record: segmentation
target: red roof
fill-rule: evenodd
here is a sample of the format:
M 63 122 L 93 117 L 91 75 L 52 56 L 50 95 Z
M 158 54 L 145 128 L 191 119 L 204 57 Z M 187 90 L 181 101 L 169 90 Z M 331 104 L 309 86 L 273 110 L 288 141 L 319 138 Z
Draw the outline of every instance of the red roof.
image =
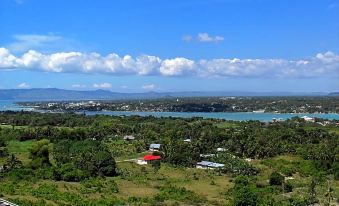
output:
M 158 160 L 162 159 L 161 158 L 160 156 L 149 155 L 145 155 L 144 158 L 145 161 Z

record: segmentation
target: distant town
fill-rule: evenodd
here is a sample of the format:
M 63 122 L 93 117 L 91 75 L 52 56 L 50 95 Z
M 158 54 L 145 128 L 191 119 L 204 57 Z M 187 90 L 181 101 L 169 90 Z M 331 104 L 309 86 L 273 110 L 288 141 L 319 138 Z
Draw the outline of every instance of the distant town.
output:
M 32 102 L 20 102 L 19 105 L 24 106 L 28 106 L 38 110 L 63 111 L 129 111 L 152 112 L 247 112 L 262 113 L 266 112 L 273 113 L 339 113 L 339 97 L 335 96 L 303 97 L 231 97 L 214 97 L 170 98 L 166 98 L 146 100 L 125 100 L 105 101 L 101 100 L 79 101 L 54 101 Z

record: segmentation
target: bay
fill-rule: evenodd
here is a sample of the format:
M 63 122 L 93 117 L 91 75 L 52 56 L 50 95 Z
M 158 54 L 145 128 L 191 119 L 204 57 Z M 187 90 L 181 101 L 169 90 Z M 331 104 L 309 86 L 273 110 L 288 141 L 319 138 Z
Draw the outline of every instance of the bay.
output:
M 130 116 L 134 115 L 141 116 L 167 117 L 177 117 L 184 118 L 199 117 L 206 118 L 221 119 L 239 121 L 253 120 L 266 121 L 272 121 L 273 118 L 280 118 L 285 120 L 297 116 L 301 117 L 305 116 L 321 118 L 334 120 L 339 120 L 339 113 L 314 113 L 310 114 L 306 113 L 264 113 L 242 112 L 219 112 L 215 113 L 201 112 L 148 112 L 126 111 L 85 111 L 86 115 L 100 115 L 123 116 Z M 22 111 L 20 110 L 29 111 L 38 111 L 31 107 L 25 107 L 17 105 L 12 101 L 0 101 L 0 111 L 12 110 L 13 111 Z M 42 112 L 49 112 L 47 111 L 39 111 Z M 82 111 L 78 113 L 83 113 Z

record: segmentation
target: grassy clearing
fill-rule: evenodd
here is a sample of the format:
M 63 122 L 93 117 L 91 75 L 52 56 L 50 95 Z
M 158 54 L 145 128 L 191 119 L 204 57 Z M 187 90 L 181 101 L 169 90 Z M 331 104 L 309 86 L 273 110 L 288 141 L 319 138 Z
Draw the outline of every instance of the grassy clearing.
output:
M 11 125 L 2 125 L 1 123 L 0 128 L 2 128 L 13 129 L 13 126 Z M 23 129 L 30 127 L 28 126 L 14 126 L 14 129 Z
M 177 168 L 166 164 L 162 164 L 161 169 L 156 172 L 149 165 L 143 166 L 136 165 L 135 163 L 125 163 L 118 163 L 118 168 L 127 170 L 132 173 L 130 177 L 122 179 L 121 178 L 115 179 L 120 189 L 123 193 L 130 194 L 137 196 L 145 196 L 147 197 L 152 194 L 156 194 L 159 192 L 158 188 L 169 185 L 186 188 L 200 196 L 206 197 L 210 204 L 217 205 L 224 205 L 226 202 L 224 194 L 227 190 L 233 187 L 232 178 L 227 175 L 217 175 L 215 171 L 209 170 L 203 170 L 192 168 L 189 169 L 185 168 Z M 138 178 L 142 175 L 142 179 Z M 135 189 L 137 188 L 143 189 L 141 190 Z
M 23 163 L 27 163 L 30 161 L 29 156 L 29 150 L 36 141 L 37 140 L 33 140 L 23 141 L 21 142 L 16 140 L 12 140 L 7 143 L 8 152 L 11 154 L 13 154 L 20 159 Z

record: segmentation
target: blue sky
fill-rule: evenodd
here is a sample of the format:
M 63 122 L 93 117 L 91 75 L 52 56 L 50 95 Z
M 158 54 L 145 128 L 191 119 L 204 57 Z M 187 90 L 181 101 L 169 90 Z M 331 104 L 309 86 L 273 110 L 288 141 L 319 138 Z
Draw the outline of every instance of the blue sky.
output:
M 131 1 L 133 0 L 116 1 L 102 0 L 98 1 L 84 0 L 1 0 L 0 5 L 0 89 L 18 88 L 53 87 L 78 90 L 105 89 L 121 92 L 170 91 L 307 91 L 339 91 L 339 0 L 203 0 L 169 1 L 149 0 Z

